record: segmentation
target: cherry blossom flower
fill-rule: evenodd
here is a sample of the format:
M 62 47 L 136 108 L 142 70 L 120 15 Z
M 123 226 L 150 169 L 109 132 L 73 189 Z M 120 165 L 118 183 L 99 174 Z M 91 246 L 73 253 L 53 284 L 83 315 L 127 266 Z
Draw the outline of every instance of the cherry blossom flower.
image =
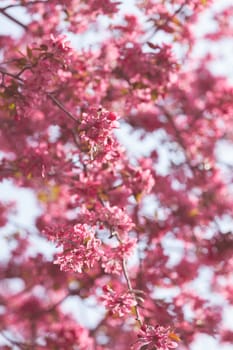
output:
M 119 292 L 115 291 L 110 287 L 107 285 L 103 287 L 103 291 L 104 293 L 100 298 L 106 308 L 109 310 L 110 314 L 116 317 L 122 317 L 131 312 L 133 307 L 138 304 L 137 303 L 133 294 L 129 292 Z
M 78 224 L 71 228 L 64 229 L 61 231 L 57 231 L 53 239 L 57 240 L 59 246 L 62 246 L 63 251 L 65 255 L 62 253 L 58 254 L 57 258 L 54 263 L 60 265 L 61 270 L 68 271 L 75 271 L 81 273 L 85 269 L 90 269 L 100 258 L 102 254 L 100 249 L 101 241 L 95 237 L 95 233 L 94 229 L 85 224 Z
M 177 348 L 178 344 L 176 343 L 179 341 L 179 337 L 170 330 L 169 328 L 165 328 L 159 325 L 155 326 L 145 325 L 147 326 L 142 326 L 138 334 L 138 338 L 137 343 L 132 346 L 131 348 L 137 350 L 147 349 L 148 350 L 168 350 Z

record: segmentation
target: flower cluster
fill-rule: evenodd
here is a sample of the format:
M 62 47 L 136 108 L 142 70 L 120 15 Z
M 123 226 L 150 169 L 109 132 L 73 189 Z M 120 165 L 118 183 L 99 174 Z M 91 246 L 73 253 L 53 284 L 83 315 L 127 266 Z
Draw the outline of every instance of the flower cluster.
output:
M 103 291 L 104 293 L 100 298 L 106 308 L 108 309 L 110 314 L 115 317 L 122 317 L 131 312 L 132 312 L 132 309 L 137 303 L 133 294 L 129 292 L 121 292 L 115 291 L 110 287 L 107 285 L 103 287 Z
M 137 350 L 143 350 L 141 349 L 148 350 L 168 350 L 177 348 L 178 344 L 179 338 L 175 333 L 171 332 L 170 328 L 168 326 L 167 328 L 157 325 L 158 326 L 145 325 L 147 326 L 142 326 L 138 334 L 138 338 L 137 343 L 132 346 L 132 349 Z
M 55 263 L 60 265 L 61 270 L 68 271 L 75 271 L 81 273 L 84 269 L 89 269 L 94 266 L 95 262 L 99 260 L 102 254 L 100 249 L 101 243 L 100 239 L 95 238 L 95 233 L 94 229 L 85 224 L 77 224 L 72 228 L 64 229 L 59 231 L 55 236 L 59 246 L 62 246 L 63 252 L 59 254 L 55 262 Z
M 126 238 L 116 247 L 103 246 L 104 252 L 104 253 L 101 260 L 105 273 L 110 274 L 121 274 L 122 270 L 122 263 L 124 259 L 129 259 L 132 255 L 136 247 L 136 240 L 131 238 L 132 239 Z
M 37 0 L 0 1 L 0 16 L 22 29 L 17 34 L 5 35 L 0 31 L 0 190 L 7 180 L 22 191 L 30 191 L 39 206 L 34 227 L 14 221 L 18 206 L 10 206 L 1 199 L 0 207 L 1 238 L 10 251 L 0 262 L 0 276 L 3 287 L 0 293 L 1 315 L 1 344 L 4 348 L 37 349 L 75 349 L 101 350 L 108 349 L 127 350 L 130 345 L 137 350 L 166 350 L 178 347 L 179 338 L 169 326 L 174 324 L 182 339 L 182 349 L 192 348 L 198 333 L 217 334 L 220 342 L 232 341 L 232 331 L 223 328 L 222 321 L 223 307 L 232 305 L 232 256 L 233 242 L 230 224 L 232 219 L 232 164 L 224 150 L 231 147 L 233 142 L 232 83 L 229 78 L 211 73 L 217 59 L 209 53 L 201 58 L 195 54 L 200 36 L 205 43 L 230 37 L 232 33 L 232 7 L 226 7 L 218 12 L 214 8 L 206 12 L 215 24 L 213 32 L 196 36 L 196 29 L 202 16 L 214 0 L 133 0 L 131 14 L 124 1 L 110 0 Z M 75 307 L 84 307 L 89 309 L 88 327 L 81 327 L 68 311 L 63 302 L 78 299 Z M 216 304 L 193 289 L 193 284 L 200 280 L 207 269 L 209 278 L 205 281 L 206 291 L 217 293 Z M 103 308 L 103 303 L 107 310 L 100 318 L 91 316 L 95 311 Z M 42 247 L 55 242 L 51 252 Z M 25 16 L 18 16 L 18 8 Z
M 108 154 L 114 152 L 115 141 L 112 135 L 113 129 L 119 127 L 117 120 L 119 118 L 115 113 L 105 110 L 101 108 L 96 109 L 92 108 L 88 113 L 83 113 L 77 130 L 80 140 L 80 144 L 81 148 L 84 152 L 87 151 L 91 154 L 91 159 L 96 159 L 97 157 L 102 160 L 104 156 L 108 158 Z
M 107 206 L 109 207 L 101 207 L 98 212 L 98 218 L 100 222 L 108 228 L 109 228 L 112 233 L 116 232 L 125 234 L 131 230 L 133 229 L 134 225 L 131 218 L 130 217 L 125 210 L 118 208 L 120 207 L 112 206 L 114 207 Z

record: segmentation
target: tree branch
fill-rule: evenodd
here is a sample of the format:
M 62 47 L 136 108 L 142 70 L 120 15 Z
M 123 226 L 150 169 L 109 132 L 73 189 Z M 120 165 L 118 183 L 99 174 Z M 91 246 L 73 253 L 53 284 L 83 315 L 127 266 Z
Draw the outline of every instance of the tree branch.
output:
M 16 24 L 20 26 L 26 31 L 28 30 L 28 27 L 17 19 L 6 12 L 5 13 L 5 9 L 0 8 L 0 13 L 7 18 Z
M 28 1 L 27 3 L 23 4 L 21 3 L 8 5 L 5 7 L 1 9 L 0 8 L 0 12 L 2 10 L 4 10 L 4 11 L 10 8 L 21 7 L 25 7 L 30 6 L 36 4 L 44 3 L 45 4 L 49 2 L 46 0 L 36 0 L 34 1 Z
M 134 307 L 136 315 L 136 321 L 138 321 L 139 325 L 142 326 L 142 322 L 140 314 L 138 307 L 138 301 L 136 295 L 135 296 L 135 291 L 132 287 L 132 285 L 129 277 L 125 258 L 123 258 L 122 263 L 122 268 L 123 272 L 128 288 L 129 292 L 133 293 L 135 300 L 137 303 Z M 114 235 L 119 243 L 122 244 L 122 242 L 121 238 L 120 238 L 118 233 L 115 233 Z
M 78 123 L 78 121 L 64 106 L 61 102 L 56 99 L 56 97 L 55 97 L 50 93 L 47 94 L 47 95 L 54 103 L 56 105 L 71 119 L 77 123 Z

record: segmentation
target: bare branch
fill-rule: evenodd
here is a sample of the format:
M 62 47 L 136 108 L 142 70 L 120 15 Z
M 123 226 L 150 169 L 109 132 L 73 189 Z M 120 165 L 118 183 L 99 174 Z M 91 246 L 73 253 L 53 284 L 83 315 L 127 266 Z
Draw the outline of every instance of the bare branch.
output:
M 58 101 L 56 97 L 55 97 L 50 93 L 47 94 L 47 95 L 54 103 L 56 105 L 71 119 L 77 123 L 78 123 L 78 121 L 64 106 L 60 101 Z
M 0 8 L 0 13 L 11 21 L 20 26 L 21 26 L 26 32 L 28 28 L 27 27 L 27 26 L 11 15 L 6 12 L 5 13 L 5 9 Z

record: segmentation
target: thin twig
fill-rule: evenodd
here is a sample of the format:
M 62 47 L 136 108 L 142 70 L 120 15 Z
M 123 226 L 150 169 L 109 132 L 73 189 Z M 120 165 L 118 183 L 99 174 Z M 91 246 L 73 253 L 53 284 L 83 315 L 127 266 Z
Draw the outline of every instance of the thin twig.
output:
M 149 40 L 160 30 L 167 25 L 169 21 L 171 22 L 175 17 L 177 15 L 181 12 L 186 4 L 186 2 L 182 3 L 184 4 L 181 4 L 179 8 L 169 17 L 167 17 L 166 21 L 163 23 L 157 26 L 154 30 L 149 39 L 146 40 Z M 152 22 L 156 22 L 155 21 L 152 17 L 151 20 Z
M 16 346 L 20 349 L 25 350 L 29 349 L 29 346 L 31 346 L 31 344 L 23 342 L 17 341 L 12 339 L 7 335 L 6 335 L 4 331 L 1 331 L 0 333 L 2 337 L 12 345 Z
M 132 286 L 128 273 L 126 262 L 125 258 L 123 256 L 122 264 L 122 268 L 123 272 L 128 288 L 129 292 L 133 293 L 135 300 L 137 303 L 137 305 L 134 306 L 136 315 L 136 322 L 137 320 L 141 327 L 142 326 L 142 322 L 138 308 L 138 302 L 136 297 L 135 295 L 135 291 L 132 287 Z M 123 243 L 118 233 L 115 233 L 114 235 L 119 243 L 121 244 Z
M 27 3 L 23 4 L 21 3 L 8 5 L 5 7 L 1 9 L 0 8 L 0 12 L 2 10 L 4 10 L 4 11 L 10 8 L 21 7 L 25 7 L 30 6 L 36 4 L 44 3 L 45 4 L 49 2 L 46 0 L 36 0 L 34 1 L 28 1 Z
M 23 82 L 23 79 L 21 78 L 20 77 L 18 74 L 16 75 L 1 69 L 0 68 L 0 73 L 4 76 L 5 75 L 9 76 L 17 80 L 19 80 Z
M 6 17 L 13 22 L 20 26 L 26 31 L 28 30 L 26 29 L 28 29 L 26 25 L 21 22 L 17 19 L 6 12 L 5 13 L 5 9 L 0 8 L 0 13 Z
M 56 97 L 55 97 L 50 93 L 47 94 L 47 95 L 54 103 L 56 105 L 71 119 L 77 123 L 78 123 L 78 121 L 64 106 L 60 101 L 58 101 Z

